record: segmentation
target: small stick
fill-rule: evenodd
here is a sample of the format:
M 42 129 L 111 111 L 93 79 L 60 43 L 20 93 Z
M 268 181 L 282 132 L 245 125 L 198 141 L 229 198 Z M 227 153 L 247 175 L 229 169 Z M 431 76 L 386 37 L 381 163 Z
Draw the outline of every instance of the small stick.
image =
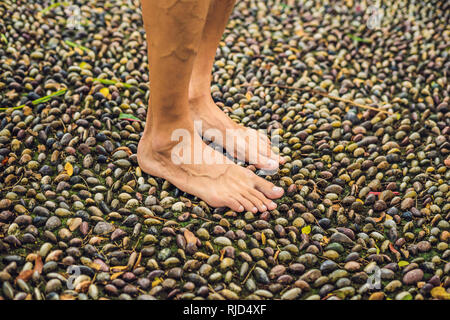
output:
M 269 87 L 275 87 L 279 88 L 286 89 L 301 91 L 306 91 L 321 95 L 329 98 L 332 99 L 351 104 L 361 108 L 366 109 L 372 110 L 391 115 L 394 115 L 394 113 L 386 110 L 384 110 L 374 107 L 354 102 L 354 101 L 338 97 L 332 96 L 325 92 L 318 91 L 318 90 L 302 88 L 297 88 L 292 86 L 288 86 L 272 84 L 262 84 L 262 86 Z M 246 85 L 244 85 L 244 84 L 240 86 L 249 86 L 252 84 Z
M 242 284 L 244 284 L 247 280 L 255 268 L 256 267 L 256 263 L 255 263 L 250 270 L 245 278 L 241 283 Z

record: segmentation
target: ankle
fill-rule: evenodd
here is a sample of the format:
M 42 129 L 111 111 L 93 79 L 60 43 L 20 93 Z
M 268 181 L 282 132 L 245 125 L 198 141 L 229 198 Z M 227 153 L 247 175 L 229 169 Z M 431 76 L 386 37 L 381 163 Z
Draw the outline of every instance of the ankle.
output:
M 192 135 L 194 131 L 193 126 L 193 122 L 185 118 L 183 121 L 155 122 L 158 124 L 144 132 L 143 138 L 151 147 L 152 152 L 164 155 L 169 155 L 174 147 L 179 143 L 180 136 L 184 139 L 185 135 L 193 136 Z
M 190 105 L 200 102 L 204 101 L 206 99 L 210 99 L 211 97 L 211 89 L 209 83 L 207 84 L 191 84 L 189 90 L 188 98 Z

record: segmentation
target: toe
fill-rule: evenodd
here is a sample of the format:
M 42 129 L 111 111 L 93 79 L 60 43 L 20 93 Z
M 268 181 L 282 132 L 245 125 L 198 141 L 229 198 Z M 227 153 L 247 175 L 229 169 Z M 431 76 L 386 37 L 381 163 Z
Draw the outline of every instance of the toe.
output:
M 279 166 L 279 161 L 265 156 L 259 155 L 258 160 L 258 162 L 254 164 L 258 169 L 262 169 L 272 171 L 277 170 Z
M 231 198 L 229 198 L 227 206 L 232 210 L 236 212 L 242 212 L 244 211 L 244 207 L 238 200 Z
M 284 190 L 281 188 L 276 186 L 272 183 L 262 178 L 255 175 L 255 187 L 264 194 L 267 198 L 272 199 L 277 199 L 281 197 L 284 193 Z
M 237 197 L 237 199 L 241 205 L 245 208 L 246 211 L 251 211 L 249 212 L 257 213 L 258 212 L 258 208 L 253 204 L 254 203 L 242 195 L 241 195 Z
M 275 202 L 271 201 L 270 201 L 268 205 L 267 204 L 268 210 L 273 210 L 277 208 L 277 204 Z
M 264 212 L 267 211 L 267 207 L 266 206 L 261 199 L 260 200 L 257 196 L 253 195 L 251 191 L 249 190 L 247 195 L 246 196 L 260 212 Z
M 256 197 L 262 202 L 264 207 L 262 208 L 263 210 L 262 212 L 275 209 L 277 205 L 272 201 L 266 197 L 265 197 L 263 193 L 255 189 L 251 189 L 251 191 L 252 195 Z

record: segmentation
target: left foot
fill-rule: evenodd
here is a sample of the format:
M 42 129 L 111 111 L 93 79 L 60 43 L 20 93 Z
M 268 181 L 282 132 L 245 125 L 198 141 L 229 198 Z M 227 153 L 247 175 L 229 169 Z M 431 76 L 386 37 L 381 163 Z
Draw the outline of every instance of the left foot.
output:
M 201 121 L 201 132 L 202 136 L 220 146 L 237 159 L 254 165 L 259 169 L 272 170 L 276 170 L 280 164 L 284 164 L 284 159 L 272 151 L 271 147 L 271 143 L 267 136 L 263 133 L 253 129 L 245 127 L 236 123 L 223 112 L 214 102 L 209 93 L 206 95 L 190 98 L 189 103 L 194 121 Z M 214 132 L 212 135 L 212 130 L 217 130 L 220 134 L 223 141 L 214 139 Z

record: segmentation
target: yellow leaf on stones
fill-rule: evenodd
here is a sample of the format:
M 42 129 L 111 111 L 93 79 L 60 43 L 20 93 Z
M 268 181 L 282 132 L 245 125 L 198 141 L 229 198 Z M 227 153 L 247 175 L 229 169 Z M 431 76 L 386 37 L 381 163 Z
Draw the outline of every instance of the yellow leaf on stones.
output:
M 261 241 L 264 246 L 266 242 L 266 237 L 264 233 L 262 231 L 261 236 Z
M 187 229 L 186 228 L 184 232 L 184 236 L 186 239 L 187 243 L 196 244 L 197 242 L 197 238 L 192 232 Z
M 101 269 L 101 265 L 100 265 L 96 263 L 93 262 L 89 264 L 89 267 L 97 271 L 100 271 Z
M 72 176 L 73 174 L 73 165 L 72 167 L 71 163 L 67 162 L 64 167 L 65 170 L 69 176 Z
M 323 236 L 321 243 L 323 245 L 327 245 L 329 242 L 329 238 L 325 236 Z
M 79 66 L 81 69 L 92 69 L 91 65 L 90 65 L 87 63 L 83 61 L 83 62 L 80 63 Z
M 444 287 L 438 286 L 440 287 L 436 287 L 431 290 L 431 295 L 435 298 L 443 300 L 450 300 L 450 293 L 447 293 Z
M 128 269 L 128 266 L 113 266 L 115 267 L 111 267 L 111 271 L 114 272 L 115 272 Z
M 152 288 L 163 282 L 163 280 L 161 278 L 157 277 L 152 283 Z
M 252 100 L 251 99 L 253 96 L 251 92 L 247 91 L 246 95 L 246 99 L 248 100 Z
M 104 97 L 108 97 L 109 95 L 109 89 L 105 87 L 99 90 L 99 91 Z
M 142 257 L 142 252 L 140 252 L 138 256 L 138 258 L 134 266 L 134 270 L 135 269 L 140 266 L 140 264 Z
M 376 253 L 377 255 L 380 254 L 380 250 L 378 246 L 375 244 L 374 244 L 376 249 Z
M 385 220 L 392 220 L 393 219 L 392 216 L 391 216 L 388 214 L 386 214 L 386 216 Z
M 405 261 L 401 260 L 403 261 L 399 261 L 398 264 L 399 267 L 403 267 L 409 265 L 409 262 Z
M 280 252 L 280 250 L 277 250 L 274 255 L 274 260 L 277 260 L 278 256 Z
M 311 226 L 309 225 L 307 226 L 306 226 L 301 229 L 303 235 L 304 234 L 309 234 L 311 231 Z
M 112 275 L 111 275 L 110 279 L 113 280 L 117 279 L 117 278 L 126 272 L 123 271 L 121 272 L 115 273 Z

